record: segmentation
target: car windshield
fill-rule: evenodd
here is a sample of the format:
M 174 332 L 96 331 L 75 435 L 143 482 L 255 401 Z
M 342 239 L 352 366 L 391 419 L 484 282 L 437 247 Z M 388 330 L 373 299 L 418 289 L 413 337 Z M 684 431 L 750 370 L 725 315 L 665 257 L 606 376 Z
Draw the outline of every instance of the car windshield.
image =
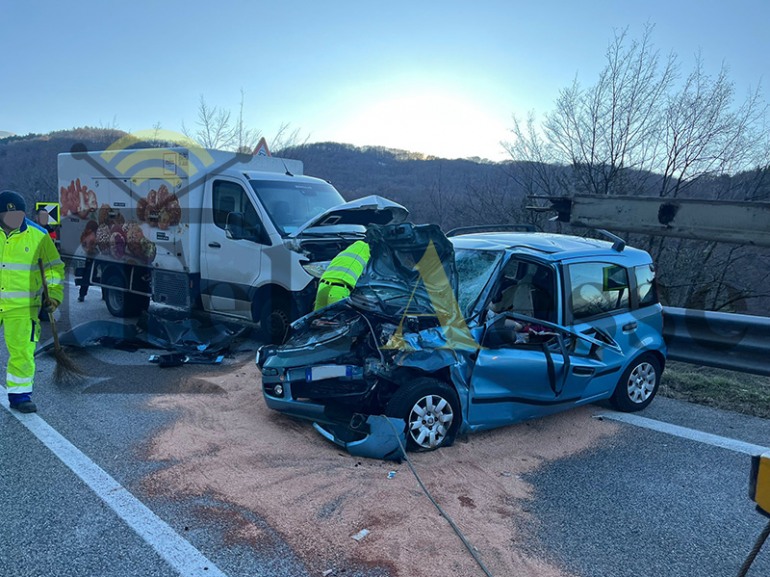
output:
M 455 249 L 455 259 L 458 275 L 458 304 L 464 316 L 468 316 L 472 307 L 476 302 L 481 292 L 487 284 L 490 278 L 502 256 L 501 252 L 487 250 Z
M 301 181 L 295 182 L 256 180 L 251 180 L 250 183 L 260 201 L 267 211 L 274 225 L 282 236 L 289 235 L 312 218 L 316 217 L 330 208 L 343 204 L 345 200 L 333 186 L 323 181 Z

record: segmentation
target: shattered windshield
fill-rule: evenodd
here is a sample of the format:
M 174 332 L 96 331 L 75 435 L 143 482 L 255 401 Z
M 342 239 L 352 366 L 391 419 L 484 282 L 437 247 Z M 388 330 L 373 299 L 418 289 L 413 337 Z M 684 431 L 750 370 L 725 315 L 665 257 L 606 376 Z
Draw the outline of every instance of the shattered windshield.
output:
M 250 183 L 260 201 L 267 211 L 273 223 L 281 235 L 285 236 L 295 231 L 302 225 L 312 218 L 317 216 L 329 209 L 344 203 L 345 201 L 338 191 L 331 185 L 322 181 L 273 181 L 251 180 Z
M 486 250 L 459 249 L 455 250 L 455 259 L 458 275 L 458 305 L 464 316 L 468 316 L 471 308 L 475 303 L 481 292 L 488 282 L 502 256 L 501 252 Z

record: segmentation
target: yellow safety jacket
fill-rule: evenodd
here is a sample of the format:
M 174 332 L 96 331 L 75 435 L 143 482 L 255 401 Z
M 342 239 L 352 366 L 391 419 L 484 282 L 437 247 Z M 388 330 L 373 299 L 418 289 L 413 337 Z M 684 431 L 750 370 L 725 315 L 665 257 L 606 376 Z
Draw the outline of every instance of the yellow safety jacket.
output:
M 0 315 L 29 316 L 36 319 L 41 305 L 42 283 L 38 260 L 42 259 L 50 298 L 59 302 L 63 301 L 64 265 L 52 239 L 44 229 L 26 218 L 19 228 L 7 234 L 0 227 Z
M 320 281 L 332 284 L 336 282 L 346 285 L 348 289 L 353 289 L 364 270 L 370 257 L 370 249 L 368 244 L 363 241 L 356 241 L 351 245 L 332 259 L 322 276 Z

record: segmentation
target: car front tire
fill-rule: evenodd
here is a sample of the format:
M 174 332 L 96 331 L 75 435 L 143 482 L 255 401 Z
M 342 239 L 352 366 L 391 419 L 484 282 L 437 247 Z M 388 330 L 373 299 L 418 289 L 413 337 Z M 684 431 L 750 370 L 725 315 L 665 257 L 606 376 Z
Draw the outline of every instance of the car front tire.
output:
M 661 363 L 655 355 L 647 353 L 636 358 L 623 373 L 611 398 L 612 405 L 620 411 L 629 412 L 639 411 L 645 408 L 651 403 L 659 388 L 662 372 Z
M 403 419 L 406 424 L 405 429 L 408 451 L 431 451 L 451 444 L 460 425 L 461 418 L 459 398 L 453 388 L 439 380 L 431 378 L 418 378 L 398 389 L 388 403 L 386 409 L 387 416 Z

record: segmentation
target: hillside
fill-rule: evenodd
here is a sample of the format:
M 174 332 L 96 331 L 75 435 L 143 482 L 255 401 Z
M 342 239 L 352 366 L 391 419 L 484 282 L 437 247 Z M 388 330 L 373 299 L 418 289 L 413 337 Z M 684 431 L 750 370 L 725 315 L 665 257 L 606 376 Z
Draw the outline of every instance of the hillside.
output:
M 448 160 L 409 154 L 403 151 L 372 147 L 362 148 L 336 143 L 317 143 L 280 151 L 285 157 L 303 160 L 306 174 L 330 180 L 348 200 L 372 194 L 381 195 L 407 206 L 416 222 L 435 222 L 446 228 L 490 222 L 490 215 L 496 223 L 516 221 L 523 197 L 508 175 L 509 165 L 461 160 Z M 57 153 L 69 152 L 74 144 L 81 143 L 91 150 L 103 150 L 126 134 L 120 131 L 89 128 L 55 132 L 45 135 L 13 136 L 0 140 L 0 189 L 14 189 L 25 195 L 29 203 L 41 200 L 55 200 L 58 196 L 56 171 Z
M 524 196 L 510 177 L 511 165 L 507 164 L 443 159 L 410 154 L 403 151 L 376 147 L 361 148 L 338 143 L 318 143 L 281 151 L 285 156 L 303 160 L 306 174 L 329 179 L 348 200 L 372 194 L 380 195 L 400 203 L 409 208 L 414 222 L 434 222 L 447 229 L 463 225 L 482 224 L 492 222 L 512 222 L 520 218 L 519 212 Z

